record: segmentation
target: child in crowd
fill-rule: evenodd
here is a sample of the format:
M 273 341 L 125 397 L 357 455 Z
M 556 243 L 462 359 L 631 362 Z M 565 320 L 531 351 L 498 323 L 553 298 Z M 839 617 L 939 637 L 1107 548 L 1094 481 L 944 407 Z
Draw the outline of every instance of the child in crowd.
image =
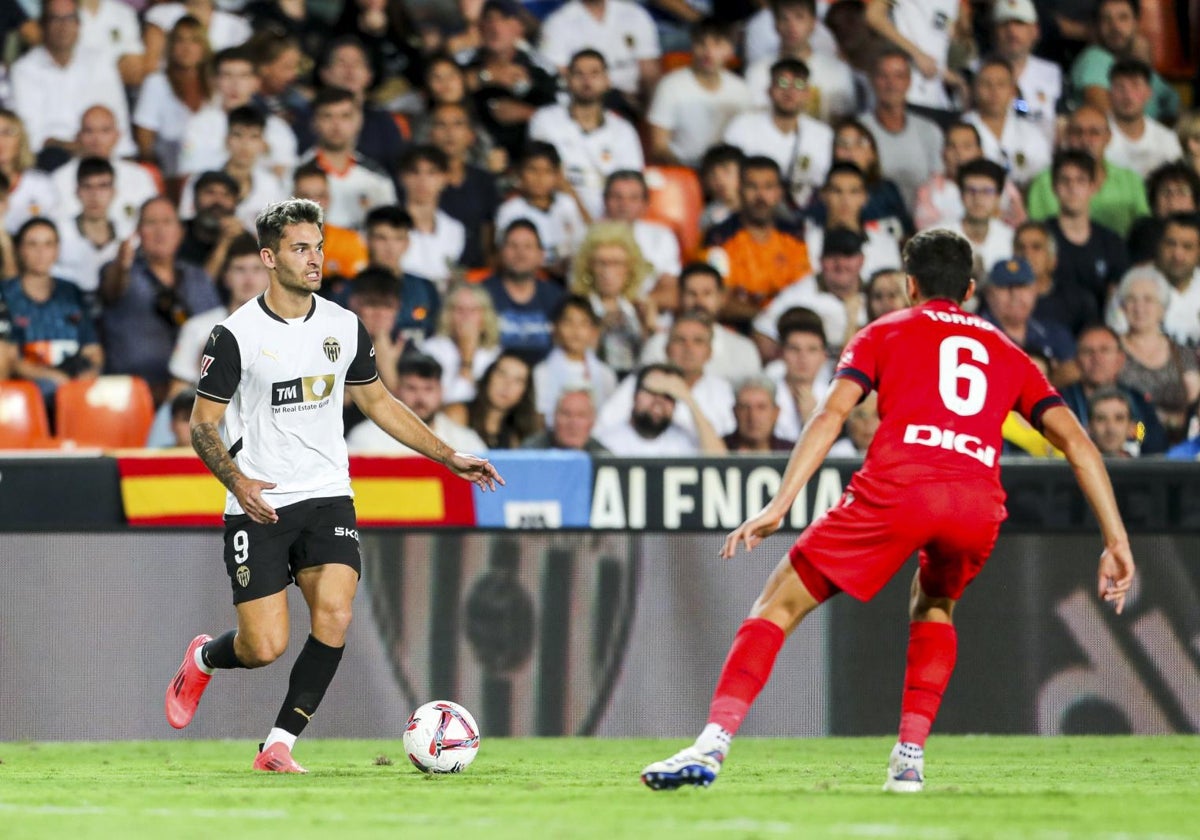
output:
M 504 230 L 517 218 L 526 218 L 536 226 L 544 250 L 546 272 L 555 277 L 565 277 L 571 261 L 588 228 L 580 206 L 563 175 L 560 156 L 552 144 L 533 140 L 527 146 L 518 164 L 516 185 L 517 193 L 502 204 L 496 213 L 495 230 Z
M 712 147 L 704 154 L 700 166 L 701 183 L 707 201 L 700 219 L 700 229 L 704 232 L 726 220 L 740 209 L 740 168 L 745 154 L 733 145 L 721 144 Z
M 553 427 L 555 409 L 562 390 L 571 385 L 586 385 L 590 388 L 596 404 L 603 404 L 616 388 L 616 376 L 612 369 L 598 358 L 596 351 L 600 337 L 601 320 L 586 297 L 573 295 L 564 299 L 554 315 L 552 336 L 554 348 L 547 357 L 535 367 L 533 374 L 536 405 L 547 427 Z

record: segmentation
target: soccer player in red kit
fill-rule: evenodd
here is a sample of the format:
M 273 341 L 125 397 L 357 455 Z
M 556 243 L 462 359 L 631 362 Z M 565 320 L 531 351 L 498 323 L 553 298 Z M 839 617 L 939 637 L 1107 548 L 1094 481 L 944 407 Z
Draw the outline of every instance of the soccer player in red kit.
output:
M 642 781 L 655 790 L 713 783 L 737 730 L 768 677 L 786 636 L 819 604 L 842 591 L 864 602 L 874 596 L 916 550 L 920 565 L 912 585 L 908 650 L 898 741 L 890 757 L 885 791 L 920 792 L 924 783 L 923 749 L 956 660 L 957 644 L 952 618 L 955 603 L 989 557 L 1006 512 L 999 474 L 1002 423 L 1010 410 L 1017 410 L 1065 454 L 1100 525 L 1104 546 L 1098 568 L 1098 595 L 1121 611 L 1135 571 L 1126 533 L 1101 456 L 1062 399 L 1021 349 L 991 324 L 959 308 L 973 293 L 971 245 L 948 230 L 931 230 L 917 234 L 904 249 L 911 308 L 882 317 L 859 332 L 844 349 L 832 385 L 795 446 L 776 497 L 727 536 L 720 555 L 730 560 L 741 543 L 749 552 L 781 526 L 796 497 L 824 459 L 851 409 L 872 390 L 877 391 L 881 425 L 839 504 L 812 523 L 776 567 L 735 638 L 717 684 L 705 728 L 692 746 L 643 770 Z

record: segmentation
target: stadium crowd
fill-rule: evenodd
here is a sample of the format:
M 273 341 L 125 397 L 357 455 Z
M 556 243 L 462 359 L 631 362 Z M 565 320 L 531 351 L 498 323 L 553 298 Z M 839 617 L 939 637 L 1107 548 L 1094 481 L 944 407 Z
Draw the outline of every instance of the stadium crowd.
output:
M 651 456 L 787 451 L 828 386 L 837 354 L 859 327 L 907 303 L 901 246 L 915 231 L 942 226 L 963 234 L 975 249 L 976 311 L 1038 360 L 1107 457 L 1195 456 L 1200 449 L 1200 115 L 1180 74 L 1159 75 L 1168 40 L 1200 27 L 1150 32 L 1137 0 L 856 0 L 735 3 L 712 0 L 460 1 L 456 8 L 391 0 L 191 0 L 144 5 L 136 0 L 25 0 L 5 4 L 0 102 L 0 377 L 34 381 L 49 406 L 65 381 L 121 373 L 145 379 L 159 408 L 149 445 L 181 444 L 210 329 L 267 288 L 253 221 L 266 204 L 294 195 L 320 203 L 325 214 L 325 295 L 357 312 L 373 339 L 383 383 L 447 440 L 465 450 L 555 447 Z M 1052 459 L 1060 454 L 1014 414 L 1005 428 L 1006 453 Z M 854 411 L 833 454 L 863 453 L 878 419 L 871 399 Z M 393 451 L 399 445 L 350 408 L 345 426 L 351 452 Z M 660 202 L 674 187 L 704 195 L 692 206 Z

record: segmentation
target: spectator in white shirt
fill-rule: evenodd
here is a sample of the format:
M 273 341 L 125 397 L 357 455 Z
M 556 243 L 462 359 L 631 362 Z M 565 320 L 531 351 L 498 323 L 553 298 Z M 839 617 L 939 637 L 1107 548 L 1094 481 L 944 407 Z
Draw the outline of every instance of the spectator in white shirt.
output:
M 570 0 L 547 18 L 542 25 L 540 48 L 542 53 L 558 67 L 561 75 L 566 75 L 578 52 L 587 49 L 598 50 L 610 70 L 613 87 L 630 100 L 639 97 L 648 102 L 661 73 L 659 62 L 661 51 L 653 20 L 640 4 L 626 0 Z
M 1001 165 L 1007 170 L 1010 178 L 1020 187 L 1026 187 L 1034 177 L 1049 167 L 1052 153 L 1051 143 L 1035 122 L 1018 115 L 1014 107 L 1017 89 L 1012 67 L 1003 58 L 994 57 L 983 60 L 975 77 L 973 88 L 976 109 L 964 115 L 963 120 L 979 128 L 984 157 Z
M 61 217 L 59 221 L 60 243 L 59 258 L 55 274 L 73 282 L 85 293 L 94 293 L 99 285 L 101 268 L 116 257 L 121 240 L 127 233 L 119 233 L 112 217 L 112 208 L 116 195 L 114 167 L 108 159 L 89 156 L 75 165 L 76 185 L 73 195 L 77 209 L 74 215 Z
M 141 83 L 146 71 L 143 59 L 144 48 L 141 37 L 141 29 L 136 11 L 128 4 L 119 0 L 80 0 L 80 46 L 86 50 L 105 55 L 118 70 L 123 83 L 134 88 Z
M 178 174 L 183 175 L 220 168 L 226 156 L 224 141 L 228 129 L 227 116 L 233 109 L 251 104 L 260 87 L 260 81 L 256 73 L 255 57 L 246 47 L 232 47 L 219 52 L 212 58 L 216 95 L 214 100 L 188 118 L 182 134 Z M 265 133 L 269 152 L 269 165 L 278 177 L 286 181 L 297 164 L 297 139 L 291 128 L 278 116 L 268 115 Z
M 1062 95 L 1062 68 L 1053 62 L 1031 54 L 1041 35 L 1036 8 L 1032 0 L 997 0 L 993 6 L 992 15 L 996 53 L 1010 63 L 1017 81 L 1018 91 L 1017 108 L 1040 127 L 1048 142 L 1053 144 L 1057 133 L 1057 104 Z
M 362 122 L 362 110 L 352 92 L 339 88 L 322 88 L 313 102 L 313 126 L 316 137 L 315 148 L 302 159 L 302 163 L 311 160 L 327 173 L 331 204 L 326 218 L 333 224 L 361 232 L 366 212 L 377 206 L 395 204 L 397 199 L 394 183 L 374 162 L 356 152 L 356 145 Z
M 601 323 L 589 300 L 583 296 L 571 295 L 563 299 L 553 316 L 553 350 L 533 369 L 535 402 L 547 428 L 553 428 L 555 408 L 564 389 L 574 384 L 586 384 L 597 403 L 604 403 L 615 389 L 617 382 L 615 373 L 596 355 Z
M 999 203 L 1006 179 L 1004 169 L 992 160 L 978 159 L 960 166 L 958 172 L 958 182 L 964 206 L 964 216 L 960 222 L 946 225 L 947 228 L 963 235 L 971 245 L 975 260 L 975 276 L 982 286 L 992 266 L 1012 257 L 1014 229 L 998 219 Z
M 642 147 L 637 131 L 628 121 L 605 108 L 603 102 L 609 87 L 607 64 L 603 55 L 595 49 L 584 49 L 572 56 L 565 75 L 569 101 L 567 105 L 552 105 L 540 108 L 529 123 L 529 139 L 546 141 L 555 146 L 562 160 L 566 178 L 590 218 L 598 218 L 602 212 L 602 197 L 605 180 L 610 173 L 622 169 L 641 170 L 644 166 Z
M 157 68 L 161 61 L 166 35 L 185 14 L 197 18 L 205 29 L 208 41 L 215 52 L 241 45 L 249 39 L 253 33 L 250 23 L 242 16 L 217 8 L 213 0 L 187 0 L 187 2 L 171 2 L 154 4 L 145 10 L 144 17 L 143 41 L 145 46 L 145 61 L 148 68 Z
M 681 267 L 681 255 L 679 243 L 673 231 L 666 225 L 643 218 L 647 212 L 649 201 L 649 192 L 644 176 L 640 171 L 620 170 L 608 176 L 605 188 L 604 201 L 606 219 L 629 224 L 643 256 L 653 267 L 652 274 L 642 279 L 640 295 L 651 296 L 659 309 L 673 309 L 678 301 L 677 280 Z
M 958 122 L 948 125 L 945 130 L 942 155 L 943 171 L 935 174 L 918 188 L 913 216 L 916 229 L 921 230 L 959 222 L 963 215 L 963 204 L 957 182 L 958 167 L 967 162 L 983 157 L 979 131 L 974 124 Z M 1001 201 L 1001 219 L 1015 228 L 1027 219 L 1021 191 L 1008 179 Z
M 395 396 L 436 434 L 456 451 L 480 452 L 488 449 L 479 435 L 470 429 L 450 419 L 443 411 L 442 367 L 436 359 L 420 353 L 411 353 L 402 357 L 396 365 L 398 384 Z M 385 454 L 409 456 L 419 454 L 404 446 L 369 419 L 356 425 L 346 436 L 347 450 L 357 454 Z
M 778 60 L 771 67 L 769 94 L 770 107 L 767 111 L 742 113 L 729 124 L 724 135 L 724 141 L 739 148 L 749 157 L 762 155 L 773 159 L 779 167 L 785 187 L 789 190 L 796 206 L 804 208 L 824 180 L 832 158 L 833 132 L 829 126 L 804 114 L 809 103 L 808 68 L 804 62 L 791 58 Z
M 268 166 L 266 160 L 266 143 L 264 137 L 266 118 L 261 112 L 250 106 L 241 106 L 228 114 L 228 130 L 225 143 L 228 156 L 221 170 L 232 178 L 237 186 L 237 206 L 234 214 L 246 231 L 255 231 L 256 217 L 266 205 L 288 198 L 289 191 Z M 187 181 L 181 194 L 179 209 L 180 218 L 186 222 L 195 214 L 193 187 L 199 175 L 193 174 Z
M 708 313 L 714 320 L 712 355 L 705 368 L 705 373 L 736 383 L 761 372 L 761 360 L 754 342 L 745 336 L 715 321 L 724 305 L 726 295 L 723 278 L 718 271 L 706 262 L 693 262 L 683 268 L 679 279 L 681 311 L 701 310 Z M 666 361 L 667 331 L 660 331 L 649 337 L 643 347 L 640 358 L 641 365 Z
M 587 226 L 582 209 L 564 175 L 558 151 L 552 144 L 535 140 L 528 142 L 517 166 L 516 194 L 504 201 L 497 210 L 494 230 L 506 230 L 515 219 L 524 218 L 536 225 L 545 253 L 545 270 L 554 277 L 565 277 L 571 261 L 586 233 Z
M 212 56 L 202 24 L 192 16 L 185 16 L 176 23 L 167 37 L 165 69 L 148 74 L 140 87 L 133 115 L 133 129 L 140 159 L 157 163 L 165 178 L 174 178 L 177 174 L 184 130 L 189 119 L 208 104 L 212 96 L 212 85 L 209 75 L 209 66 Z
M 34 168 L 34 157 L 23 122 L 15 112 L 0 107 L 0 174 L 4 175 L 8 183 L 6 208 L 2 225 L 10 234 L 16 232 L 24 222 L 36 216 L 53 217 L 57 215 L 58 196 L 51 179 L 47 174 Z
M 451 286 L 444 298 L 445 303 L 440 312 L 436 334 L 425 341 L 421 350 L 439 361 L 443 370 L 442 381 L 446 402 L 451 403 L 468 402 L 475 397 L 477 381 L 500 354 L 500 326 L 491 295 L 480 285 L 460 281 Z
M 11 69 L 12 101 L 14 109 L 24 120 L 31 148 L 38 154 L 45 149 L 60 162 L 66 159 L 74 145 L 74 139 L 84 111 L 93 104 L 107 105 L 115 116 L 121 135 L 117 152 L 132 155 L 134 147 L 130 133 L 129 111 L 124 88 L 115 64 L 105 55 L 80 48 L 80 12 L 76 0 L 47 0 L 42 9 L 44 45 L 31 50 L 13 64 Z
M 817 10 L 814 0 L 774 0 L 769 4 L 774 28 L 779 37 L 778 50 L 773 54 L 754 61 L 746 71 L 745 77 L 750 93 L 750 102 L 756 107 L 769 107 L 768 91 L 771 66 L 780 58 L 794 58 L 804 61 L 810 72 L 809 83 L 815 94 L 810 101 L 810 114 L 827 122 L 855 114 L 857 107 L 853 75 L 849 66 L 831 50 L 820 51 L 815 48 L 812 39 L 818 25 Z
M 959 0 L 867 0 L 866 23 L 874 30 L 908 54 L 918 72 L 908 93 L 908 102 L 929 111 L 946 112 L 954 109 L 947 87 L 953 86 L 961 95 L 965 95 L 961 78 L 949 68 L 949 56 L 952 40 L 971 40 L 970 15 L 961 13 L 971 7 Z
M 678 314 L 669 330 L 665 360 L 680 371 L 691 398 L 687 400 L 677 398 L 678 403 L 674 421 L 689 434 L 697 433 L 695 414 L 698 410 L 718 435 L 723 436 L 733 431 L 737 424 L 733 414 L 734 395 L 731 382 L 706 372 L 706 367 L 712 356 L 713 321 L 706 312 L 694 310 Z M 631 376 L 623 380 L 601 409 L 597 426 L 602 429 L 628 418 L 635 391 L 635 377 Z
M 1143 178 L 1162 164 L 1179 160 L 1183 155 L 1182 147 L 1175 133 L 1156 120 L 1145 115 L 1146 106 L 1153 94 L 1151 86 L 1151 67 L 1139 59 L 1122 59 L 1113 64 L 1109 72 L 1110 87 L 1109 91 L 1111 139 L 1104 153 L 1105 160 L 1134 171 Z
M 725 24 L 706 18 L 692 27 L 692 60 L 690 65 L 667 74 L 658 85 L 646 119 L 650 127 L 651 156 L 660 163 L 696 166 L 707 149 L 719 140 L 726 125 L 733 117 L 750 107 L 750 90 L 742 79 L 727 70 L 726 65 L 735 52 L 732 37 Z
M 447 183 L 448 161 L 444 153 L 434 146 L 415 146 L 406 152 L 400 165 L 400 178 L 404 196 L 404 207 L 413 219 L 409 246 L 401 263 L 402 270 L 427 279 L 434 283 L 440 293 L 444 293 L 454 272 L 460 265 L 465 245 L 465 230 L 462 224 L 439 208 L 440 196 Z
M 691 391 L 678 368 L 671 364 L 645 366 L 628 380 L 633 394 L 622 399 L 623 413 L 619 418 L 598 429 L 594 435 L 598 442 L 615 455 L 626 456 L 665 457 L 726 454 L 727 450 L 721 437 L 698 409 Z M 683 428 L 677 421 L 680 408 L 690 407 L 687 416 L 695 419 L 693 431 Z M 614 403 L 610 400 L 605 409 Z
M 82 158 L 97 157 L 110 161 L 114 170 L 116 194 L 109 211 L 119 237 L 123 238 L 133 231 L 140 208 L 146 201 L 159 193 L 158 187 L 149 171 L 141 165 L 115 156 L 119 133 L 114 114 L 105 105 L 96 105 L 87 109 L 82 116 L 77 136 L 78 155 L 54 171 L 51 177 L 58 197 L 57 214 L 64 219 L 74 218 L 81 210 L 80 201 L 76 196 L 77 172 Z

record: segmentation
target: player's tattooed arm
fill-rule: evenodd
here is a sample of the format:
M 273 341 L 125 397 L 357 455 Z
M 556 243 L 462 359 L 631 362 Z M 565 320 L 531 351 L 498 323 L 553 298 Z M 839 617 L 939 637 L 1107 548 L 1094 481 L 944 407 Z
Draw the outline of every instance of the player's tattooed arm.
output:
M 216 423 L 200 422 L 191 426 L 191 439 L 194 450 L 212 473 L 229 491 L 234 492 L 236 483 L 243 475 L 234 462 L 220 436 Z

